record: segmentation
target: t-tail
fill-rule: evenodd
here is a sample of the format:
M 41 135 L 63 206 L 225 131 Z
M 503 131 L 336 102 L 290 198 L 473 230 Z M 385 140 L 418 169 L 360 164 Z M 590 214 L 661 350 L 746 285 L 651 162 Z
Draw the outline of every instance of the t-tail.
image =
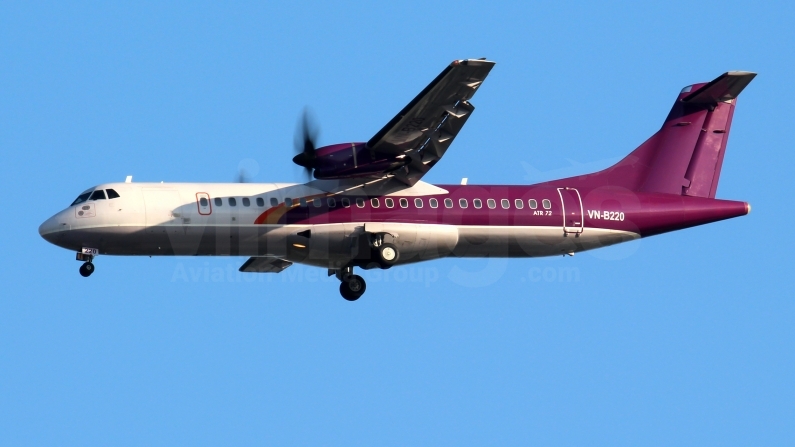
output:
M 752 81 L 756 74 L 751 72 L 735 71 L 725 73 L 709 83 L 695 84 L 684 88 L 677 98 L 661 129 L 622 160 L 613 166 L 602 171 L 570 179 L 572 184 L 594 186 L 616 186 L 639 192 L 662 193 L 705 198 L 715 198 L 737 98 L 741 91 Z

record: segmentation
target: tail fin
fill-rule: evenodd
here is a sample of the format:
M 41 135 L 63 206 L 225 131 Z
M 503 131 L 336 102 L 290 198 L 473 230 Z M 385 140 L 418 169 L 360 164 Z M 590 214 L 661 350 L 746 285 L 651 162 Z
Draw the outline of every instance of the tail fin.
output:
M 714 198 L 717 187 L 737 96 L 755 77 L 756 73 L 736 71 L 725 73 L 709 83 L 691 85 L 682 90 L 660 130 L 617 164 L 605 170 L 578 178 L 578 183 L 582 182 L 592 186 L 621 186 L 638 192 L 656 192 L 690 196 Z
M 748 72 L 730 72 L 721 76 L 682 99 L 683 103 L 701 104 L 706 105 L 708 111 L 702 133 L 694 149 L 685 177 L 689 184 L 682 189 L 682 195 L 713 198 L 715 197 L 737 97 L 742 90 L 752 81 L 756 74 Z

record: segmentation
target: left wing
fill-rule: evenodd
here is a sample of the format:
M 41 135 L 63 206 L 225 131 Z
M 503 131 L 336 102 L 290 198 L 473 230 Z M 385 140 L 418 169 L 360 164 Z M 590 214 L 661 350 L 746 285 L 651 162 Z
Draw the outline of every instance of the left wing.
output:
M 368 141 L 367 146 L 373 152 L 394 156 L 406 156 L 409 160 L 406 165 L 391 173 L 399 181 L 409 186 L 414 185 L 442 157 L 475 108 L 468 102 L 488 75 L 495 63 L 484 59 L 455 60 L 447 67 L 416 97 L 373 137 Z

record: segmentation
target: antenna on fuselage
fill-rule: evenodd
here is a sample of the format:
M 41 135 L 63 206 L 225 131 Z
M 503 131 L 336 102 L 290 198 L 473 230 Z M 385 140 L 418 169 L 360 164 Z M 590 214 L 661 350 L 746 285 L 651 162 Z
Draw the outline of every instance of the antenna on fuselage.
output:
M 132 183 L 132 179 L 133 177 L 132 175 L 128 175 L 127 177 L 126 175 L 125 183 Z

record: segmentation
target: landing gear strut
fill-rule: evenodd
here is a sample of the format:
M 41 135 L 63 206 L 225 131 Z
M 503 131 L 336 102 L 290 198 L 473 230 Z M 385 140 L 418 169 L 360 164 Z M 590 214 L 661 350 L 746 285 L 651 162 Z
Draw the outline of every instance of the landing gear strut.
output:
M 337 277 L 341 281 L 339 290 L 343 298 L 349 301 L 354 301 L 361 297 L 366 290 L 366 282 L 361 276 L 353 274 L 353 267 L 347 267 L 337 271 Z

